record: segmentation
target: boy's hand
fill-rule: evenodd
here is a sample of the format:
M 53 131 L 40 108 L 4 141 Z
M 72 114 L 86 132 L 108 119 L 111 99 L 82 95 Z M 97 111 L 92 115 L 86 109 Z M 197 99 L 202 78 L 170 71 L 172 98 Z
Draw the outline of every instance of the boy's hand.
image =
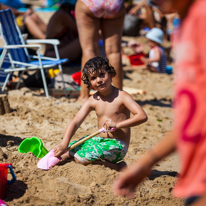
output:
M 141 61 L 143 61 L 145 63 L 149 63 L 149 58 L 144 57 L 140 57 Z
M 67 147 L 63 146 L 65 145 L 60 144 L 54 147 L 54 153 L 55 155 L 53 156 L 57 157 L 61 156 L 63 154 L 67 151 Z
M 118 129 L 117 124 L 110 119 L 105 121 L 105 126 L 106 130 L 111 130 L 113 127 L 115 130 Z

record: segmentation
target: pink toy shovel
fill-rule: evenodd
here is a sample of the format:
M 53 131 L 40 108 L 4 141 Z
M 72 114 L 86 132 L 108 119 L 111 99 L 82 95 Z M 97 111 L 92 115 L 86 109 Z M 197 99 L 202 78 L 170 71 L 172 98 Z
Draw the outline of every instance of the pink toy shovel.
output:
M 37 167 L 44 170 L 48 170 L 52 168 L 54 166 L 60 161 L 61 161 L 62 158 L 58 157 L 54 157 L 54 151 L 53 149 L 38 162 Z M 69 151 L 81 144 L 87 140 L 103 132 L 111 132 L 115 131 L 115 128 L 111 128 L 111 130 L 107 130 L 104 128 L 105 122 L 102 129 L 101 127 L 101 129 L 86 137 L 82 138 L 75 143 L 69 147 L 68 147 L 67 151 Z

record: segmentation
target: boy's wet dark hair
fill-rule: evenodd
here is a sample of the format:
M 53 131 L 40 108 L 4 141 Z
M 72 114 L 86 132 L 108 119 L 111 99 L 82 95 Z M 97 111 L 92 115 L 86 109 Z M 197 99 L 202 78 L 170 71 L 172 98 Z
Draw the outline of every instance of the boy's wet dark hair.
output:
M 109 60 L 107 58 L 101 57 L 97 56 L 99 57 L 95 57 L 87 61 L 83 68 L 82 73 L 82 81 L 84 81 L 84 84 L 87 84 L 87 88 L 89 88 L 91 84 L 90 83 L 88 76 L 91 72 L 92 73 L 97 70 L 100 70 L 108 72 L 110 75 L 111 73 L 113 78 L 116 74 L 116 72 L 113 66 L 109 65 Z

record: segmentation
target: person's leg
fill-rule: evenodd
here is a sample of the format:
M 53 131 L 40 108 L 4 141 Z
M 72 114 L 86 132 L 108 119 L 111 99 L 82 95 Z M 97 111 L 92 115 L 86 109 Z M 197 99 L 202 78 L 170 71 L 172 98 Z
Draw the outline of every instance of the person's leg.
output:
M 121 46 L 121 41 L 123 25 L 125 13 L 124 5 L 122 7 L 118 13 L 118 14 L 113 17 L 115 18 L 109 19 L 102 19 L 102 21 L 101 28 L 105 46 L 105 51 L 106 55 L 109 60 L 110 64 L 113 66 L 117 73 L 117 74 L 113 79 L 113 85 L 120 89 L 122 89 L 123 83 L 123 72 L 122 65 Z
M 146 21 L 150 29 L 154 28 L 155 26 L 155 21 L 152 7 L 147 5 L 145 5 L 146 13 L 146 17 L 145 21 Z
M 68 152 L 64 153 L 62 156 L 61 154 L 62 161 L 68 160 L 69 159 L 73 159 L 74 161 L 74 155 L 71 153 Z
M 82 162 L 76 158 L 74 157 L 75 162 L 81 164 L 85 166 L 91 164 L 105 165 L 103 166 L 108 167 L 111 169 L 113 169 L 117 171 L 121 171 L 123 168 L 127 167 L 127 166 L 126 162 L 122 161 L 118 163 L 114 163 L 107 161 L 102 161 L 98 160 L 89 162 Z
M 34 12 L 34 13 L 31 14 L 31 16 L 33 19 L 38 25 L 42 31 L 42 32 L 46 33 L 47 26 L 38 15 Z
M 36 22 L 32 17 L 32 15 L 29 15 L 25 17 L 25 24 L 28 30 L 31 34 L 32 35 L 36 38 L 41 39 L 45 39 L 46 37 L 45 31 L 44 33 Z
M 81 1 L 77 1 L 75 12 L 76 12 L 76 19 L 79 36 L 80 43 L 82 50 L 82 60 L 81 62 L 82 66 L 81 66 L 83 69 L 84 64 L 90 59 L 96 56 L 98 52 L 98 44 L 99 36 L 98 32 L 100 28 L 100 22 L 101 22 L 99 18 L 95 18 L 94 16 L 86 5 Z M 78 99 L 78 101 L 84 102 L 89 96 L 89 90 L 82 80 L 81 84 L 81 88 L 80 95 Z
M 158 73 L 158 69 L 150 65 L 148 65 L 147 68 L 150 72 Z

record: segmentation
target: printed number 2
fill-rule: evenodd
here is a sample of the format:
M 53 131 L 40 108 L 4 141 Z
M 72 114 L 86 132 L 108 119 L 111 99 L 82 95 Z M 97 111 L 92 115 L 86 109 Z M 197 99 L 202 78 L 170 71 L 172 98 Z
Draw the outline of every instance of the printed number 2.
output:
M 186 95 L 187 96 L 190 103 L 190 108 L 188 116 L 184 124 L 182 131 L 182 138 L 184 141 L 188 141 L 196 143 L 198 142 L 201 136 L 201 134 L 200 133 L 190 136 L 187 135 L 187 128 L 189 127 L 191 120 L 192 120 L 195 113 L 195 112 L 197 105 L 196 100 L 192 92 L 191 92 L 187 90 L 182 90 L 178 93 L 177 98 L 178 99 L 180 99 L 182 95 Z

